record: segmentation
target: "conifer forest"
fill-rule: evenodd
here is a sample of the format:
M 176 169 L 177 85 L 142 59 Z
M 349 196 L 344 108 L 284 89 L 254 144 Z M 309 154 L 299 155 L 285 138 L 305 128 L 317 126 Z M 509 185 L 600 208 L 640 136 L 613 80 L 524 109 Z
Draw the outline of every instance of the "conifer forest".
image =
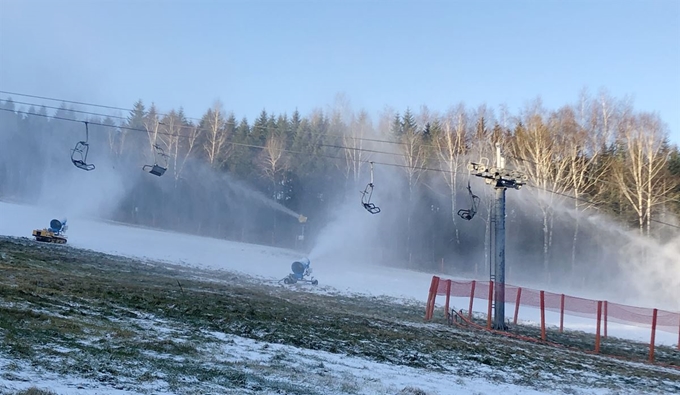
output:
M 35 100 L 8 96 L 0 101 L 0 199 L 33 203 L 50 202 L 115 221 L 227 239 L 309 251 L 333 223 L 345 222 L 335 236 L 357 257 L 395 266 L 488 276 L 490 220 L 495 190 L 469 171 L 468 162 L 494 164 L 497 143 L 501 147 L 506 167 L 527 175 L 526 186 L 507 192 L 507 260 L 512 263 L 508 280 L 533 277 L 550 282 L 568 277 L 574 287 L 617 276 L 631 268 L 619 262 L 634 256 L 636 269 L 665 260 L 670 266 L 680 232 L 680 150 L 669 142 L 667 125 L 655 114 L 636 110 L 630 102 L 601 92 L 585 94 L 558 108 L 546 108 L 538 98 L 518 111 L 459 103 L 442 113 L 420 108 L 386 109 L 378 115 L 355 109 L 340 95 L 333 105 L 309 112 L 271 113 L 263 109 L 255 120 L 237 116 L 217 100 L 200 118 L 189 118 L 181 108 L 163 109 L 141 99 L 126 109 L 63 101 L 48 106 L 35 104 Z M 77 142 L 87 139 L 87 162 L 96 166 L 91 172 L 75 168 L 70 157 Z M 372 183 L 371 200 L 381 211 L 373 215 L 362 207 L 362 193 Z M 144 165 L 161 164 L 168 169 L 160 178 L 149 174 Z M 466 221 L 462 212 L 473 215 Z

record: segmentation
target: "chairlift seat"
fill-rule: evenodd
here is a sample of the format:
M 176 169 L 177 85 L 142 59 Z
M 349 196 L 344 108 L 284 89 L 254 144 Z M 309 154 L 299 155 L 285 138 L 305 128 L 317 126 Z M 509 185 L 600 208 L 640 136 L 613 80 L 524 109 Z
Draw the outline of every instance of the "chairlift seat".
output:
M 460 209 L 457 214 L 463 219 L 466 220 L 472 220 L 472 219 L 476 213 L 477 212 L 465 209 Z
M 379 211 L 381 211 L 379 207 L 375 206 L 375 204 L 371 203 L 364 203 L 364 208 L 372 214 L 376 214 L 381 212 Z
M 72 160 L 73 164 L 77 167 L 84 170 L 89 171 L 96 169 L 94 164 L 88 164 L 81 160 Z
M 144 165 L 143 168 L 144 171 L 148 171 L 150 174 L 161 177 L 166 172 L 168 165 L 168 156 L 159 145 L 154 144 L 153 147 L 155 151 L 154 156 L 154 165 Z M 159 157 L 162 158 L 161 160 L 165 166 L 158 165 Z
M 367 186 L 363 192 L 361 192 L 362 196 L 361 202 L 364 208 L 372 214 L 376 214 L 380 212 L 380 208 L 376 207 L 374 203 L 370 202 L 372 196 L 374 185 L 371 181 Z
M 156 164 L 152 165 L 148 165 L 144 166 L 144 169 L 149 168 L 151 168 L 148 172 L 153 175 L 159 176 L 159 177 L 163 175 L 166 171 L 167 169 Z
M 71 153 L 71 159 L 73 164 L 78 168 L 88 171 L 94 170 L 96 166 L 87 163 L 87 157 L 89 150 L 89 144 L 85 141 L 79 141 L 74 148 Z M 75 158 L 78 156 L 81 158 L 79 159 Z

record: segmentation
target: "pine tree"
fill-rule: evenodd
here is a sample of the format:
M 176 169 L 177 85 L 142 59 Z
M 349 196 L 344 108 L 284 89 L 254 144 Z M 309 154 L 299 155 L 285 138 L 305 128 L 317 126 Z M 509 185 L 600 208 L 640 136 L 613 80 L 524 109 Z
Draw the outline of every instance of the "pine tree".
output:
M 140 98 L 134 105 L 121 129 L 119 136 L 119 151 L 121 155 L 125 157 L 128 161 L 137 159 L 141 159 L 142 149 L 148 147 L 148 136 L 145 132 L 146 130 L 145 123 L 147 112 L 145 106 Z
M 130 111 L 125 124 L 127 128 L 144 130 L 147 113 L 146 109 L 141 99 L 134 103 L 132 110 Z

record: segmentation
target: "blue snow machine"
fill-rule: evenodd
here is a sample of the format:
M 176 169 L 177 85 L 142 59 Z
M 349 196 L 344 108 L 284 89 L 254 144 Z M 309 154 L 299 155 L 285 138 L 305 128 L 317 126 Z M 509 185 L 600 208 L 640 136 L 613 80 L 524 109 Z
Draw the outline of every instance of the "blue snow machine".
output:
M 301 259 L 303 260 L 292 262 L 291 267 L 292 273 L 283 279 L 284 284 L 294 284 L 300 282 L 310 283 L 313 285 L 317 285 L 318 281 L 311 276 L 312 270 L 310 266 L 310 262 L 308 258 Z

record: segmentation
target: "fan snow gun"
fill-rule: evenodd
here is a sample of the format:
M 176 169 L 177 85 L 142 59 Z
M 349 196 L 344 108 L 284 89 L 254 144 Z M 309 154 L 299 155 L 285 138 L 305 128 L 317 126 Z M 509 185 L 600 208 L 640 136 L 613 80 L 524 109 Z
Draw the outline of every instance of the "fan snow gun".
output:
M 56 219 L 50 220 L 50 228 L 39 229 L 33 230 L 32 235 L 35 237 L 36 241 L 63 244 L 67 243 L 67 237 L 65 234 L 65 232 L 68 228 L 66 219 L 60 221 Z
M 285 284 L 294 284 L 298 282 L 303 282 L 310 283 L 313 285 L 317 285 L 318 281 L 311 276 L 312 271 L 309 259 L 305 258 L 300 261 L 296 261 L 291 264 L 292 273 L 287 276 L 283 280 Z

